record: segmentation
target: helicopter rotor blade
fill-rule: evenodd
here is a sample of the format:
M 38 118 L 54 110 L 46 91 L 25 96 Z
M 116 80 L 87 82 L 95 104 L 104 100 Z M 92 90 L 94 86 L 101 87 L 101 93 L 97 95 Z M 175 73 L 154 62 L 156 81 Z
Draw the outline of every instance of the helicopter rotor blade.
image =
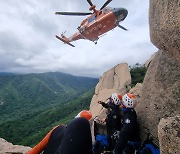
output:
M 90 13 L 86 12 L 88 13 L 84 12 L 55 12 L 56 15 L 66 15 L 79 16 L 83 16 L 93 14 L 89 12 Z
M 104 4 L 100 9 L 101 10 L 109 4 L 112 0 L 107 0 Z
M 87 2 L 91 5 L 89 6 L 93 6 L 93 4 L 91 0 L 87 0 Z
M 124 27 L 118 24 L 117 26 L 122 29 L 127 31 L 129 30 Z

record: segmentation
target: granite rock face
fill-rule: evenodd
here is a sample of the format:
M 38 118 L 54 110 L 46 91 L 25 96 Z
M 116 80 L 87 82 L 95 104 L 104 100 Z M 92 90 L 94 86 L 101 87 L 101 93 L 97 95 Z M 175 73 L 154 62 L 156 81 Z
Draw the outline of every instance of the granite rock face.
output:
M 143 84 L 142 83 L 138 83 L 134 86 L 136 87 L 134 87 L 131 89 L 130 89 L 129 93 L 131 93 L 135 95 L 136 95 L 136 102 L 135 111 L 136 109 L 140 104 L 139 102 L 141 97 L 142 97 L 142 88 Z
M 159 49 L 162 50 L 167 53 L 172 57 L 177 59 L 179 62 L 180 58 L 180 1 L 178 0 L 150 0 L 149 15 L 150 32 L 151 40 L 154 45 Z
M 163 118 L 171 116 L 176 116 L 178 113 L 179 115 L 180 107 L 180 64 L 177 60 L 173 59 L 166 53 L 162 51 L 158 51 L 157 55 L 155 56 L 150 65 L 145 76 L 142 88 L 142 95 L 140 99 L 140 105 L 137 106 L 137 113 L 139 120 L 140 124 L 141 132 L 142 135 L 147 134 L 147 131 L 150 131 L 156 139 L 158 143 L 158 137 L 157 132 L 159 122 L 161 118 Z
M 91 101 L 90 108 L 91 111 L 94 117 L 98 115 L 100 115 L 101 111 L 103 114 L 102 109 L 102 105 L 101 105 L 96 102 L 101 101 L 105 101 L 110 97 L 112 93 L 119 93 L 123 94 L 129 91 L 131 82 L 131 77 L 129 69 L 128 64 L 124 63 L 120 64 L 119 64 L 106 72 L 103 75 L 100 79 L 95 89 L 95 93 Z
M 150 0 L 149 14 L 150 32 L 152 42 L 159 50 L 149 64 L 148 69 L 143 82 L 142 92 L 142 96 L 140 99 L 140 105 L 137 106 L 137 112 L 139 120 L 141 133 L 143 139 L 148 131 L 153 135 L 157 142 L 159 141 L 158 136 L 158 126 L 160 119 L 164 118 L 178 115 L 180 110 L 180 0 Z
M 158 130 L 159 142 L 161 149 L 160 149 L 162 154 L 178 154 L 180 151 L 180 145 L 179 147 L 180 139 L 180 115 L 173 117 L 169 117 L 165 119 L 164 118 L 160 120 L 160 122 L 158 126 Z
M 0 139 L 0 154 L 8 154 L 6 153 L 11 154 L 16 154 L 14 153 L 21 154 L 25 154 L 32 148 L 23 146 L 17 145 L 13 145 L 13 144 L 8 142 L 5 140 L 1 138 Z

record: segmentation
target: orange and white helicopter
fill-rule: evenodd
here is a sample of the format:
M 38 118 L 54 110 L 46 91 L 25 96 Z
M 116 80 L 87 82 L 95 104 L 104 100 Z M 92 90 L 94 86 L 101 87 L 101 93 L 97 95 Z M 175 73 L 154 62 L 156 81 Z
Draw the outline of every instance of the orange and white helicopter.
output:
M 93 4 L 91 0 L 87 0 L 90 6 L 89 10 L 92 11 L 93 11 L 93 13 L 89 12 L 88 13 L 82 12 L 57 12 L 54 14 L 61 15 L 68 15 L 79 16 L 90 15 L 90 16 L 83 20 L 78 28 L 78 32 L 75 33 L 75 34 L 68 38 L 69 37 L 64 36 L 64 34 L 61 34 L 61 37 L 57 35 L 56 34 L 56 38 L 69 45 L 73 47 L 75 47 L 74 45 L 69 42 L 75 41 L 81 39 L 86 39 L 92 41 L 96 44 L 100 36 L 105 33 L 113 29 L 118 26 L 120 28 L 127 30 L 127 29 L 120 25 L 119 22 L 123 21 L 126 17 L 128 13 L 128 11 L 124 8 L 117 8 L 105 7 L 113 0 L 107 0 L 104 4 L 100 9 L 101 10 L 96 10 L 96 6 Z

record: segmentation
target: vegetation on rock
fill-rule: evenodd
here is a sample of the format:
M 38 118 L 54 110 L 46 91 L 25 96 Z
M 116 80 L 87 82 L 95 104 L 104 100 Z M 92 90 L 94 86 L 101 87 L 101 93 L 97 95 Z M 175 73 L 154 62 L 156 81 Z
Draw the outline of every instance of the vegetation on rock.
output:
M 130 68 L 130 72 L 132 80 L 131 85 L 132 87 L 136 85 L 138 83 L 142 83 L 144 79 L 145 73 L 146 75 L 147 68 L 145 66 L 138 63 L 137 63 L 133 66 L 128 67 Z

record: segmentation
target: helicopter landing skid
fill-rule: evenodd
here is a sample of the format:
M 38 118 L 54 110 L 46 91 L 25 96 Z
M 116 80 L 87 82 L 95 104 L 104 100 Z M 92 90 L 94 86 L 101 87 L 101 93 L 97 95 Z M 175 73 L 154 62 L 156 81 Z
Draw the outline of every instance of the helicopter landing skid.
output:
M 74 45 L 68 42 L 62 38 L 57 35 L 56 34 L 56 38 L 65 43 L 66 44 L 71 45 L 69 46 L 76 47 Z

